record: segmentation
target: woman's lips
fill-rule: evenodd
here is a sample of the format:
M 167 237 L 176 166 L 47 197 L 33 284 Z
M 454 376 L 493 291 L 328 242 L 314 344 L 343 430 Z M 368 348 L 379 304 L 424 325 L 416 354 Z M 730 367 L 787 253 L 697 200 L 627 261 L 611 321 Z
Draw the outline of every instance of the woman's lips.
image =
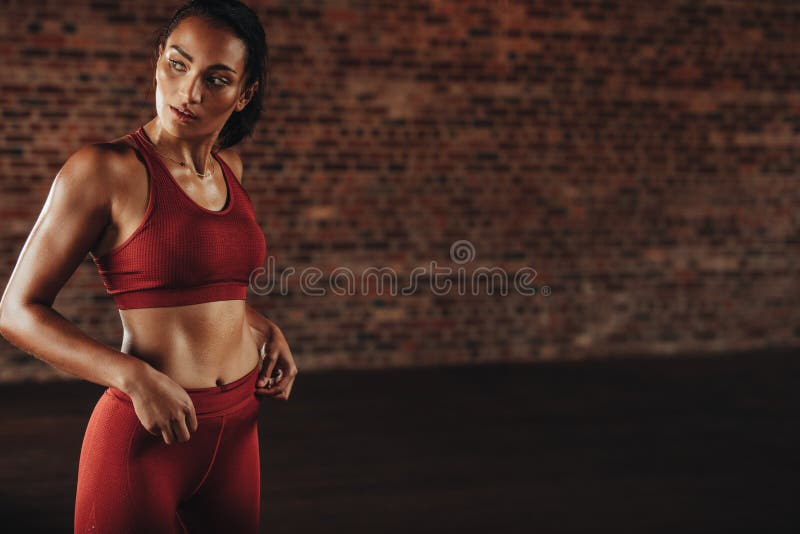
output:
M 197 118 L 192 116 L 184 114 L 177 109 L 171 106 L 170 107 L 171 109 L 177 118 L 183 122 L 189 122 L 194 120 Z

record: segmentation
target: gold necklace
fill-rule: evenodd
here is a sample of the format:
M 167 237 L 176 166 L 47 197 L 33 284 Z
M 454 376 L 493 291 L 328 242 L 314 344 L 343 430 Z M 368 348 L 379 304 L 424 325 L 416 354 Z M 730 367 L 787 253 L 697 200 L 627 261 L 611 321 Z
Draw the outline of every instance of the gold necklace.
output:
M 163 153 L 156 149 L 155 145 L 149 138 L 142 128 L 142 130 L 145 134 L 145 138 L 147 141 L 157 153 L 177 163 L 182 166 L 186 167 L 188 165 L 183 161 L 179 161 Z M 197 169 L 192 169 L 195 174 L 201 178 L 208 178 L 213 176 L 214 169 L 213 162 L 212 163 L 209 173 L 200 173 L 195 170 Z

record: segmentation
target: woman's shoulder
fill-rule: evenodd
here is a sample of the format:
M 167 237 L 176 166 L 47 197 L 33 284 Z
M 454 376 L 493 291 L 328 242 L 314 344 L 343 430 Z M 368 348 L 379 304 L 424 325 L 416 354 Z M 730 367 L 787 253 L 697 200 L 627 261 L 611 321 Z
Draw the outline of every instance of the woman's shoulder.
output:
M 117 140 L 107 142 L 95 142 L 86 144 L 75 149 L 68 157 L 62 168 L 62 173 L 67 171 L 70 175 L 79 176 L 83 182 L 96 182 L 98 186 L 112 186 L 115 177 L 125 175 L 126 163 L 131 156 L 132 147 L 128 147 L 125 143 Z
M 141 187 L 141 183 L 147 183 L 146 169 L 139 159 L 138 151 L 131 142 L 122 137 L 108 141 L 87 143 L 71 153 L 63 167 L 61 173 L 69 174 L 72 181 L 80 180 L 82 187 L 94 196 L 102 197 L 105 202 L 113 205 L 123 195 L 127 195 Z
M 126 170 L 118 168 L 133 164 L 136 156 L 136 150 L 133 144 L 124 137 L 102 142 L 94 142 L 83 145 L 70 154 L 68 161 L 79 163 L 84 167 L 98 171 L 106 172 L 116 170 Z
M 239 153 L 232 148 L 227 148 L 217 152 L 217 154 L 232 171 L 239 183 L 242 183 L 243 164 Z

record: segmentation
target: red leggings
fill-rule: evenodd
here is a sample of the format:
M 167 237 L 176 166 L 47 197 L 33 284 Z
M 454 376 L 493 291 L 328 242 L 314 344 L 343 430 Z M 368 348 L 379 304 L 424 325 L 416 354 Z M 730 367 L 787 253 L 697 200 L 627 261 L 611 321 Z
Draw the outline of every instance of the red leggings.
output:
M 257 423 L 260 401 L 254 392 L 258 371 L 258 364 L 250 373 L 232 383 L 210 388 L 185 388 L 193 401 L 199 425 L 188 442 L 165 443 L 161 435 L 150 434 L 138 420 L 130 396 L 110 386 L 97 402 L 88 423 L 80 454 L 74 518 L 74 532 L 99 534 L 235 532 L 244 534 L 257 532 L 260 514 L 260 462 Z

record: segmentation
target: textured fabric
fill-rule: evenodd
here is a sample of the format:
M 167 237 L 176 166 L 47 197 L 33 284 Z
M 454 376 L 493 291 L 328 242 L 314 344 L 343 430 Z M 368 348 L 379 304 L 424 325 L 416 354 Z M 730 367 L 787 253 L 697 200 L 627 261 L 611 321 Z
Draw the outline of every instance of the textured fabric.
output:
M 198 428 L 187 442 L 176 442 L 168 446 L 161 436 L 150 434 L 139 421 L 129 396 L 113 387 L 108 387 L 96 404 L 89 420 L 80 453 L 74 522 L 74 533 L 116 534 L 207 533 L 232 532 L 244 534 L 257 532 L 260 518 L 260 461 L 257 423 L 260 401 L 254 392 L 258 371 L 258 365 L 249 374 L 231 383 L 211 388 L 186 389 L 194 404 L 198 419 Z
M 141 127 L 127 135 L 135 142 L 146 164 L 148 175 L 148 202 L 145 215 L 138 228 L 121 244 L 102 256 L 92 257 L 108 294 L 112 296 L 119 309 L 185 305 L 220 300 L 245 299 L 251 273 L 263 264 L 266 256 L 266 241 L 257 221 L 250 197 L 224 161 L 212 150 L 212 154 L 222 170 L 228 193 L 225 207 L 219 211 L 209 210 L 195 203 L 177 182 L 145 136 Z

